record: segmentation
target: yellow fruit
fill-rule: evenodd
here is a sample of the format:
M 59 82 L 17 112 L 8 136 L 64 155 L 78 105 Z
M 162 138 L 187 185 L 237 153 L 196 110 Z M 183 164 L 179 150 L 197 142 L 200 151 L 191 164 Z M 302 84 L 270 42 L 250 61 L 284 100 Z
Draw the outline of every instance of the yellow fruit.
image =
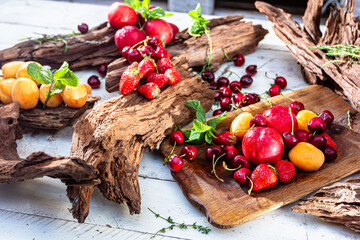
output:
M 92 94 L 92 89 L 90 85 L 88 83 L 82 82 L 81 85 L 82 83 L 85 87 L 87 91 L 87 94 L 90 95 Z
M 64 86 L 66 87 L 62 93 L 62 96 L 65 103 L 66 104 L 70 107 L 73 108 L 80 108 L 85 105 L 87 98 L 87 91 L 84 85 L 79 83 L 77 87 Z
M 46 105 L 46 107 L 53 108 L 57 107 L 61 105 L 63 101 L 62 97 L 60 93 L 56 93 L 51 97 L 50 97 Z M 40 100 L 44 105 L 47 97 L 47 92 L 49 92 L 50 86 L 51 85 L 41 85 L 40 90 Z
M 16 73 L 16 79 L 21 78 L 26 78 L 31 79 L 35 82 L 37 86 L 40 85 L 40 84 L 29 76 L 27 72 L 27 68 L 30 63 L 33 63 L 33 61 L 28 61 L 30 62 L 26 62 L 21 65 L 18 69 Z M 42 65 L 36 62 L 34 63 L 36 63 L 40 66 Z
M 4 80 L 5 78 L 2 76 L 0 76 L 0 82 Z
M 9 78 L 11 79 L 6 79 L 0 82 L 0 99 L 4 104 L 8 104 L 12 103 L 12 89 L 14 84 L 16 80 L 13 78 Z
M 20 66 L 26 62 L 20 61 L 13 61 L 8 63 L 7 63 L 2 66 L 2 71 L 4 78 L 15 78 L 16 76 L 16 74 Z
M 15 81 L 15 82 L 12 89 L 12 98 L 13 102 L 17 102 L 22 109 L 29 109 L 33 108 L 37 105 L 39 98 L 39 90 L 37 86 L 34 82 L 33 80 L 26 78 L 20 78 Z
M 230 132 L 234 135 L 239 139 L 242 139 L 246 132 L 246 130 L 250 129 L 250 121 L 253 116 L 252 114 L 247 112 L 242 112 L 244 113 L 240 113 L 232 122 L 230 128 Z
M 290 150 L 289 154 L 289 158 L 296 168 L 303 171 L 315 171 L 319 169 L 323 164 L 325 159 L 324 155 L 321 150 L 320 150 L 311 144 L 306 142 L 299 142 L 295 147 Z
M 308 122 L 313 118 L 318 116 L 314 113 L 308 110 L 302 110 L 297 114 L 296 118 L 298 122 L 298 129 L 309 131 L 308 126 Z

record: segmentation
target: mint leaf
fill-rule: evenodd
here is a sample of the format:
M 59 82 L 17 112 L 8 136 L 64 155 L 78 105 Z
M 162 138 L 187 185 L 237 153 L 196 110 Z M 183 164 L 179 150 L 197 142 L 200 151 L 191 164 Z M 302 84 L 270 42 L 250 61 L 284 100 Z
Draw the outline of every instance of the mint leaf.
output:
M 30 77 L 38 82 L 38 83 L 43 84 L 49 84 L 52 82 L 53 78 L 52 74 L 49 68 L 42 67 L 40 66 L 36 63 L 30 63 L 27 67 L 27 72 Z
M 57 80 L 58 81 L 55 81 L 52 89 L 52 93 L 60 93 L 64 90 L 65 86 L 61 81 Z
M 196 100 L 189 100 L 186 102 L 186 106 L 189 108 L 194 109 L 192 110 L 197 111 L 198 107 L 199 104 L 200 106 L 200 101 Z
M 204 142 L 205 134 L 206 133 L 202 133 L 198 132 L 192 130 L 188 140 L 186 142 L 192 143 L 195 144 L 202 144 Z
M 149 19 L 156 19 L 161 18 L 167 16 L 171 16 L 174 14 L 170 13 L 164 13 L 166 12 L 162 9 L 158 7 L 148 10 L 147 14 Z
M 125 0 L 124 2 L 136 11 L 138 11 L 142 5 L 140 1 L 138 0 Z
M 212 140 L 211 131 L 210 131 L 206 133 L 205 136 L 205 141 L 207 144 L 211 144 L 212 142 Z
M 198 120 L 202 122 L 206 122 L 206 115 L 205 111 L 201 105 L 199 101 L 199 104 L 196 112 L 196 116 Z
M 209 121 L 206 123 L 210 126 L 215 129 L 216 129 L 216 126 L 222 121 L 226 118 L 227 113 L 225 112 L 222 114 L 221 115 L 209 120 Z
M 195 9 L 196 10 L 193 10 L 188 13 L 189 15 L 192 19 L 192 24 L 188 29 L 189 34 L 193 36 L 199 36 L 205 32 L 208 28 L 206 24 L 210 22 L 210 21 L 201 16 L 201 7 L 200 3 L 198 3 Z
M 198 19 L 199 16 L 196 11 L 193 10 L 188 13 L 190 17 L 194 19 Z
M 150 4 L 150 0 L 143 0 L 142 5 L 142 7 L 146 8 L 144 9 L 149 9 Z
M 202 4 L 198 3 L 195 9 L 195 10 L 200 17 L 201 15 L 201 5 Z
M 64 85 L 67 85 L 72 87 L 76 87 L 78 84 L 79 80 L 77 76 L 68 68 L 69 66 L 67 62 L 64 62 L 62 66 L 54 73 L 54 78 L 57 80 L 62 81 L 60 82 Z
M 203 123 L 196 120 L 195 119 L 192 130 L 197 131 L 195 132 L 200 132 L 200 133 L 209 131 L 210 129 L 211 131 L 211 127 Z

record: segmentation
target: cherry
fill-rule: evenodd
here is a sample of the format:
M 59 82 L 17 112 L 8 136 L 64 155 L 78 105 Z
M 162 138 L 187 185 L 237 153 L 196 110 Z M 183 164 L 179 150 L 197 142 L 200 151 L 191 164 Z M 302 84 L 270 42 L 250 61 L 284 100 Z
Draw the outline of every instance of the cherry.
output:
M 318 117 L 313 117 L 308 123 L 308 128 L 310 131 L 311 132 L 315 132 L 316 130 L 316 134 L 320 134 L 324 132 L 326 132 L 327 128 L 325 121 L 322 118 Z
M 243 93 L 238 93 L 234 95 L 233 98 L 234 104 L 237 106 L 242 104 L 243 103 L 244 95 Z
M 291 149 L 299 142 L 299 138 L 294 134 L 293 135 L 291 131 L 288 131 L 282 134 L 284 141 L 285 146 L 289 148 L 290 149 Z
M 83 34 L 87 33 L 88 31 L 88 25 L 86 23 L 82 23 L 78 25 L 78 30 Z
M 214 81 L 210 81 L 209 83 L 211 91 L 212 90 L 218 90 L 218 88 L 219 88 L 217 83 Z
M 213 112 L 213 116 L 217 116 L 223 114 L 223 111 L 220 109 L 218 109 Z
M 220 106 L 223 111 L 231 111 L 232 107 L 231 105 L 232 103 L 231 99 L 226 97 L 227 98 L 223 98 L 220 102 Z
M 207 159 L 212 161 L 213 159 L 214 156 L 216 160 L 219 157 L 223 154 L 223 152 L 220 146 L 215 145 L 211 145 L 213 146 L 208 147 L 206 151 L 206 157 Z
M 232 90 L 231 92 L 230 88 L 223 86 L 224 87 L 220 87 L 220 89 L 219 89 L 221 97 L 226 98 L 231 98 L 232 94 Z
M 294 101 L 290 103 L 289 107 L 291 110 L 291 112 L 295 114 L 295 116 L 297 115 L 299 111 L 301 111 L 305 109 L 304 104 L 298 101 Z
M 260 113 L 256 114 L 250 119 L 250 126 L 254 126 L 252 125 L 264 127 L 266 126 L 266 120 L 264 116 Z
M 142 57 L 140 53 L 137 49 L 130 49 L 127 53 L 127 60 L 131 63 L 136 61 L 139 62 L 142 60 Z
M 248 178 L 251 174 L 251 171 L 247 168 L 241 168 L 239 169 L 235 172 L 233 176 L 235 181 L 240 185 L 246 185 L 248 182 Z
M 169 166 L 172 171 L 178 171 L 183 167 L 184 163 L 184 162 L 183 158 L 174 155 L 170 157 L 168 162 Z
M 233 146 L 227 146 L 223 148 L 223 153 L 226 153 L 225 157 L 226 161 L 231 161 L 234 157 L 238 155 L 238 150 Z
M 327 145 L 323 148 L 322 152 L 323 151 L 325 157 L 325 161 L 327 161 L 327 162 L 335 160 L 337 157 L 337 152 L 332 146 L 328 145 Z
M 258 96 L 250 93 L 248 93 L 244 95 L 243 104 L 245 106 L 246 106 L 256 103 L 257 101 Z
M 235 67 L 236 66 L 243 66 L 245 62 L 245 59 L 243 55 L 239 53 L 240 54 L 236 54 L 234 62 Z
M 253 97 L 255 102 L 254 103 L 261 101 L 260 100 L 259 95 L 256 93 L 248 93 L 248 95 L 252 95 L 252 97 Z
M 326 139 L 323 135 L 314 135 L 310 136 L 310 137 L 308 142 L 313 145 L 319 149 L 323 149 L 326 145 L 327 140 Z
M 168 58 L 168 53 L 166 49 L 161 46 L 158 46 L 152 55 L 153 58 L 158 59 L 164 58 Z
M 105 76 L 107 72 L 108 65 L 107 64 L 104 64 L 100 65 L 97 69 L 97 70 L 100 76 L 105 77 Z
M 101 83 L 98 77 L 99 76 L 93 75 L 88 78 L 88 84 L 92 87 L 90 88 L 95 89 L 99 88 Z
M 281 87 L 278 85 L 272 85 L 274 86 L 270 87 L 269 91 L 269 95 L 272 97 L 279 95 L 280 95 L 281 91 Z
M 245 70 L 248 76 L 254 76 L 257 72 L 257 65 L 250 65 L 248 66 L 247 66 Z
M 232 81 L 230 84 L 230 89 L 231 89 L 233 93 L 240 93 L 240 92 L 242 88 L 242 84 L 238 81 Z
M 220 92 L 215 92 L 215 98 L 214 96 L 215 101 L 221 101 L 221 97 Z
M 174 145 L 176 141 L 177 144 L 179 144 L 183 143 L 184 139 L 183 133 L 181 131 L 177 130 L 177 131 L 172 132 L 169 139 L 170 139 L 170 143 L 173 145 Z
M 308 142 L 308 141 L 310 137 L 310 133 L 308 131 L 304 130 L 297 130 L 296 132 L 295 130 L 295 134 L 298 138 L 300 143 L 301 142 Z
M 244 156 L 238 155 L 234 157 L 229 164 L 229 166 L 233 168 L 237 168 L 241 166 L 243 168 L 248 168 L 250 167 L 250 163 L 249 162 Z
M 214 73 L 210 71 L 207 70 L 207 71 L 202 72 L 201 75 L 202 79 L 206 81 L 214 81 L 215 79 Z
M 282 88 L 280 89 L 285 89 L 287 85 L 287 80 L 283 77 L 281 76 L 277 76 L 275 79 L 275 84 L 280 86 Z
M 155 50 L 150 46 L 149 45 L 145 45 L 138 48 L 138 49 L 140 53 L 140 54 L 144 55 L 151 56 L 153 55 Z
M 122 56 L 125 58 L 127 58 L 127 55 L 131 47 L 129 46 L 125 46 L 122 50 Z
M 218 86 L 222 87 L 223 86 L 228 87 L 230 82 L 228 78 L 224 77 L 220 77 L 217 81 Z
M 247 88 L 250 87 L 253 82 L 253 78 L 252 80 L 251 76 L 247 75 L 245 75 L 241 77 L 240 82 L 241 83 L 243 88 Z
M 197 154 L 197 149 L 193 146 L 192 146 L 187 145 L 183 147 L 180 154 L 182 154 L 180 155 L 184 157 L 183 158 L 189 161 L 190 161 L 194 160 Z
M 329 126 L 333 123 L 334 119 L 334 115 L 328 110 L 324 110 L 319 116 L 319 118 L 323 119 L 325 122 L 327 126 L 327 127 L 331 127 Z
M 147 42 L 149 46 L 150 46 L 154 49 L 155 49 L 159 46 L 162 46 L 162 43 L 160 39 L 156 36 L 152 36 L 150 40 Z

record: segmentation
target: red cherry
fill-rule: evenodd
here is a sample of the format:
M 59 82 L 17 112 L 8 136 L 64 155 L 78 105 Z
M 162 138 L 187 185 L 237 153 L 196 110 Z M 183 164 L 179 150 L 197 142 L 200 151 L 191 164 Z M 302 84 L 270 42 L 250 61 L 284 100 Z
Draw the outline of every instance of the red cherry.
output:
M 158 46 L 155 51 L 152 55 L 152 57 L 156 58 L 154 59 L 168 58 L 168 53 L 166 49 L 161 46 Z
M 214 96 L 215 101 L 221 101 L 221 97 L 220 92 L 215 92 L 215 98 Z
M 308 123 L 308 128 L 310 131 L 311 132 L 315 132 L 316 130 L 316 134 L 320 134 L 324 132 L 326 132 L 327 128 L 325 121 L 321 118 L 317 117 L 313 117 Z
M 266 120 L 264 116 L 261 113 L 257 113 L 259 114 L 255 114 L 251 119 L 250 122 L 250 126 L 254 126 L 252 125 L 264 127 L 266 126 Z
M 207 81 L 211 82 L 209 81 L 214 81 L 215 79 L 214 73 L 210 71 L 205 71 L 203 72 L 202 72 L 201 76 L 203 80 Z
M 257 102 L 257 98 L 258 96 L 251 93 L 248 93 L 244 95 L 243 104 L 245 106 L 247 106 L 253 104 Z
M 78 25 L 78 30 L 83 34 L 87 33 L 88 31 L 88 25 L 86 23 L 82 23 Z
M 220 109 L 218 109 L 213 112 L 213 116 L 217 116 L 223 114 L 223 111 Z
M 254 76 L 257 72 L 257 65 L 249 65 L 249 66 L 245 68 L 247 69 L 245 69 L 248 76 Z
M 319 116 L 320 118 L 324 120 L 328 128 L 329 126 L 330 128 L 331 123 L 332 124 L 334 120 L 334 115 L 328 110 L 324 110 Z
M 269 95 L 272 97 L 279 95 L 280 95 L 281 91 L 281 87 L 278 85 L 272 85 L 274 86 L 270 87 L 269 91 Z
M 239 53 L 238 54 L 237 53 L 235 57 L 234 64 L 236 66 L 243 66 L 245 62 L 245 59 L 243 55 Z
M 212 90 L 218 90 L 218 88 L 219 88 L 217 83 L 214 81 L 210 81 L 209 83 L 211 91 Z
M 241 166 L 243 168 L 250 168 L 250 164 L 248 160 L 243 156 L 242 155 L 238 155 L 234 157 L 231 161 L 229 165 L 232 168 L 237 168 Z
M 88 78 L 88 84 L 92 87 L 90 88 L 95 89 L 99 88 L 101 83 L 98 77 L 99 76 L 93 75 Z
M 241 83 L 243 88 L 247 88 L 250 87 L 253 82 L 253 78 L 252 80 L 251 76 L 247 75 L 245 75 L 241 77 L 240 82 Z
M 313 145 L 319 149 L 323 149 L 326 145 L 327 141 L 325 137 L 322 135 L 314 135 L 310 136 L 310 137 L 308 142 Z
M 169 159 L 168 163 L 171 170 L 174 171 L 178 171 L 183 167 L 184 163 L 184 162 L 183 158 L 182 158 L 178 156 L 171 156 Z
M 234 104 L 237 106 L 242 104 L 243 103 L 244 95 L 243 93 L 238 93 L 234 95 L 233 98 Z
M 248 95 L 251 95 L 254 100 L 254 104 L 255 103 L 260 101 L 259 95 L 256 93 L 248 93 Z
M 217 81 L 218 86 L 221 87 L 223 86 L 228 87 L 230 82 L 228 78 L 224 77 L 220 77 Z
M 181 156 L 182 154 L 183 158 L 189 161 L 190 161 L 194 160 L 197 154 L 197 149 L 193 146 L 191 146 L 187 145 L 183 147 L 181 151 Z M 183 156 L 184 155 L 186 156 Z
M 147 45 L 145 45 L 138 48 L 138 49 L 140 53 L 140 54 L 144 55 L 151 56 L 154 54 L 154 50 L 151 46 Z
M 122 50 L 122 56 L 125 58 L 127 58 L 127 55 L 131 47 L 129 46 L 125 46 Z
M 150 40 L 147 42 L 149 46 L 150 45 L 153 49 L 155 49 L 159 46 L 162 46 L 162 43 L 160 39 L 156 36 L 152 36 Z
M 212 161 L 214 156 L 215 156 L 215 160 L 216 159 L 222 155 L 223 153 L 223 152 L 220 146 L 215 145 L 211 145 L 213 146 L 208 147 L 206 151 L 206 157 L 207 159 Z
M 295 134 L 298 138 L 300 143 L 301 142 L 308 142 L 308 141 L 310 137 L 310 133 L 308 131 L 304 130 L 297 130 L 296 132 L 295 130 Z
M 304 104 L 298 101 L 294 101 L 290 103 L 289 107 L 294 114 L 297 115 L 299 111 L 301 111 L 305 109 Z
M 170 139 L 170 143 L 173 145 L 174 145 L 176 141 L 177 144 L 179 144 L 183 143 L 184 139 L 183 133 L 181 131 L 177 130 L 177 131 L 172 132 L 169 139 Z
M 226 161 L 231 161 L 234 157 L 238 155 L 238 150 L 233 146 L 227 146 L 223 148 L 223 153 L 226 153 L 225 157 Z
M 140 53 L 137 49 L 130 49 L 127 53 L 127 60 L 131 63 L 136 62 L 134 61 L 139 62 L 143 59 L 143 58 Z
M 245 168 L 241 168 L 237 170 L 234 174 L 234 180 L 240 185 L 246 185 L 248 182 L 248 178 L 251 174 L 251 171 L 249 169 Z
M 228 87 L 222 86 L 224 87 L 220 87 L 220 89 L 219 89 L 221 97 L 226 98 L 231 98 L 232 94 L 232 92 Z
M 337 152 L 332 146 L 328 145 L 327 145 L 323 148 L 322 152 L 323 151 L 325 157 L 325 161 L 327 162 L 335 160 L 337 157 Z
M 230 88 L 233 93 L 240 93 L 240 92 L 242 89 L 242 84 L 238 81 L 232 81 L 230 84 Z
M 285 89 L 287 85 L 287 81 L 284 77 L 280 76 L 277 76 L 275 80 L 275 84 L 280 86 L 282 88 L 280 89 Z
M 291 133 L 291 131 L 288 131 L 282 134 L 284 141 L 285 146 L 289 148 L 290 149 L 291 149 L 296 146 L 296 145 L 299 141 L 299 139 L 296 135 Z
M 107 69 L 108 65 L 107 64 L 104 64 L 100 65 L 97 69 L 97 70 L 100 76 L 105 77 L 106 73 L 107 73 Z
M 231 107 L 232 102 L 230 98 L 223 98 L 220 102 L 220 106 L 223 111 L 231 111 L 232 107 L 232 105 Z

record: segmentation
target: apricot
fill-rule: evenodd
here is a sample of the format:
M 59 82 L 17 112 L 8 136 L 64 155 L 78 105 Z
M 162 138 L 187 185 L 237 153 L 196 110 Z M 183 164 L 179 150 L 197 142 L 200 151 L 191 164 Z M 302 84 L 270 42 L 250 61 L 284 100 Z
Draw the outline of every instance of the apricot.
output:
M 30 63 L 33 63 L 33 61 L 29 61 L 24 63 L 23 63 L 18 69 L 16 73 L 16 79 L 21 78 L 26 78 L 31 79 L 35 82 L 38 87 L 40 84 L 29 76 L 27 72 L 27 68 Z M 42 66 L 42 65 L 36 62 L 34 63 L 36 63 L 40 66 Z
M 39 90 L 37 86 L 33 80 L 28 78 L 20 78 L 15 81 L 15 82 L 12 89 L 12 98 L 13 102 L 17 102 L 22 109 L 30 109 L 36 107 L 37 104 L 39 100 Z
M 62 91 L 62 96 L 65 103 L 66 104 L 70 107 L 73 108 L 80 108 L 85 105 L 87 98 L 87 92 L 86 87 L 82 84 L 78 84 L 78 86 L 76 87 L 65 86 L 65 88 L 63 92 Z
M 289 154 L 289 158 L 296 168 L 303 171 L 315 171 L 319 169 L 323 164 L 325 160 L 325 157 L 322 151 L 317 148 L 311 144 L 306 142 L 299 142 L 295 147 L 290 150 Z
M 0 82 L 0 99 L 4 104 L 8 104 L 12 103 L 12 89 L 14 84 L 16 80 L 13 78 L 9 78 L 11 79 L 6 79 Z
M 60 106 L 63 102 L 63 101 L 62 97 L 60 93 L 56 93 L 51 97 L 50 97 L 46 105 L 46 107 L 53 108 Z M 51 85 L 41 85 L 40 90 L 40 100 L 44 105 L 46 100 L 47 96 L 48 91 L 49 93 L 50 86 Z
M 2 66 L 2 71 L 4 78 L 15 78 L 16 76 L 16 74 L 20 66 L 26 62 L 22 61 L 13 61 L 8 63 L 7 63 Z
M 311 111 L 307 110 L 300 110 L 296 116 L 296 117 L 298 124 L 298 129 L 309 131 L 308 127 L 308 123 L 312 118 L 317 117 L 317 115 Z
M 244 135 L 245 135 L 247 131 L 246 130 L 250 129 L 250 121 L 253 116 L 251 113 L 245 112 L 241 112 L 232 122 L 230 128 L 230 132 L 234 135 L 239 139 L 242 139 Z
M 90 95 L 92 94 L 92 90 L 91 86 L 87 83 L 83 82 L 80 83 L 83 84 L 85 87 L 87 91 L 87 94 Z
M 5 78 L 2 76 L 0 76 L 0 82 L 4 80 Z

